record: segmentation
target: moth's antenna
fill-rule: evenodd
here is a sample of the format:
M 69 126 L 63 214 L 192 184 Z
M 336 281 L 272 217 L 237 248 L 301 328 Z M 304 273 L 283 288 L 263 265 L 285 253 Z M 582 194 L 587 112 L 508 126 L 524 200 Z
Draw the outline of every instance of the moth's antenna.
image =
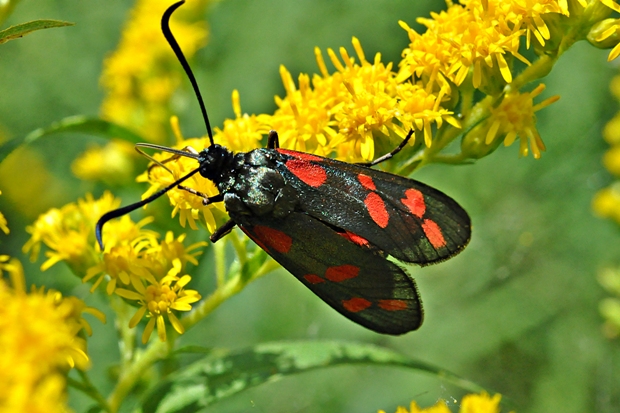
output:
M 173 12 L 186 1 L 182 0 L 174 4 L 167 9 L 162 16 L 161 25 L 162 31 L 164 35 L 179 61 L 183 67 L 192 85 L 197 98 L 200 105 L 211 145 L 214 144 L 209 120 L 203 100 L 195 78 L 188 63 L 177 42 L 170 30 L 169 25 L 170 18 Z M 136 203 L 108 212 L 101 217 L 96 224 L 95 232 L 96 238 L 102 251 L 104 250 L 102 239 L 102 229 L 105 223 L 112 219 L 122 216 L 135 210 L 153 201 L 200 171 L 200 168 L 197 168 L 176 181 L 145 199 Z M 152 144 L 139 144 L 138 147 L 143 147 L 160 150 L 172 153 L 178 156 L 184 156 L 199 160 L 198 155 L 174 149 Z
M 213 136 L 207 112 L 199 89 L 196 80 L 190 67 L 184 55 L 172 33 L 169 27 L 169 21 L 172 14 L 176 9 L 185 3 L 185 0 L 181 0 L 168 8 L 163 14 L 161 24 L 162 31 L 165 37 L 185 71 L 191 83 L 200 106 L 205 123 L 211 146 L 214 144 Z
M 96 237 L 102 252 L 104 249 L 102 238 L 102 229 L 104 224 L 110 220 L 125 215 L 153 201 L 178 185 L 200 171 L 200 167 L 195 169 L 166 187 L 158 191 L 144 200 L 107 212 L 96 222 L 95 232 Z

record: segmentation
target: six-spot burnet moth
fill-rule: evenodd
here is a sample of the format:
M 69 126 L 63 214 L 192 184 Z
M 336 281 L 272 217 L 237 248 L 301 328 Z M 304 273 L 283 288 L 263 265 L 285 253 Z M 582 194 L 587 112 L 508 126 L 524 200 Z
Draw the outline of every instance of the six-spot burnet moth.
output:
M 103 225 L 109 220 L 126 214 L 156 199 L 197 173 L 217 185 L 220 194 L 211 197 L 192 191 L 202 197 L 204 205 L 222 201 L 231 219 L 211 235 L 211 241 L 216 242 L 237 226 L 272 257 L 329 305 L 349 319 L 376 332 L 396 335 L 417 329 L 423 321 L 423 310 L 414 280 L 390 258 L 423 266 L 445 260 L 459 253 L 467 244 L 471 236 L 470 217 L 454 200 L 441 192 L 420 182 L 369 168 L 390 158 L 401 150 L 412 136 L 413 130 L 395 150 L 371 162 L 364 164 L 350 164 L 305 153 L 280 148 L 276 131 L 270 131 L 267 147 L 235 154 L 214 142 L 206 110 L 194 76 L 169 27 L 170 15 L 185 2 L 180 1 L 169 8 L 162 17 L 162 31 L 188 76 L 198 98 L 211 145 L 199 152 L 180 150 L 149 144 L 138 145 L 194 159 L 199 163 L 196 169 L 142 201 L 107 213 L 101 217 L 96 226 L 96 236 L 103 250 L 101 235 Z

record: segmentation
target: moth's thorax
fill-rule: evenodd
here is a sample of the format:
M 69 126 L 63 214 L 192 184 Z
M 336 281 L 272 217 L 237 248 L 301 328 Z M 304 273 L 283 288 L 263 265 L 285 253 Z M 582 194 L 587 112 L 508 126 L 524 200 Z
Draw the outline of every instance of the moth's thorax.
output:
M 222 174 L 220 182 L 216 182 L 221 193 L 223 193 L 225 206 L 231 217 L 236 221 L 243 221 L 243 217 L 248 215 L 261 216 L 269 214 L 278 218 L 284 217 L 294 210 L 298 202 L 298 196 L 291 186 L 287 184 L 277 167 L 279 155 L 275 150 L 261 148 L 245 153 L 239 153 L 234 155 L 233 167 L 228 174 Z

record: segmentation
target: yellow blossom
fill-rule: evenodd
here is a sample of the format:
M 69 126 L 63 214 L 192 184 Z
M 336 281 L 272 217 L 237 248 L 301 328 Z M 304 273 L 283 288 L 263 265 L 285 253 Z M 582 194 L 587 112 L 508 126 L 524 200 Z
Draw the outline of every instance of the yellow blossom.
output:
M 241 112 L 240 99 L 238 91 L 234 90 L 232 94 L 232 104 L 235 115 L 235 119 L 226 119 L 222 129 L 216 127 L 214 130 L 214 141 L 233 152 L 247 152 L 261 146 L 262 137 L 269 132 L 270 128 L 267 122 L 269 117 L 266 115 L 249 115 Z M 194 148 L 199 150 L 204 148 Z
M 610 218 L 620 225 L 620 182 L 616 182 L 610 186 L 599 191 L 594 197 L 592 203 L 592 208 L 597 215 L 604 218 Z
M 86 341 L 79 335 L 83 328 L 90 333 L 90 326 L 82 318 L 82 313 L 87 311 L 104 322 L 104 315 L 97 310 L 86 306 L 82 301 L 74 297 L 64 297 L 58 292 L 33 289 L 31 293 L 26 293 L 23 269 L 19 261 L 3 256 L 0 260 L 0 272 L 8 274 L 11 280 L 10 284 L 0 277 L 0 300 L 4 303 L 0 307 L 0 346 L 4 355 L 0 360 L 0 404 L 5 411 L 26 412 L 66 412 L 66 371 L 74 367 L 85 370 L 89 365 L 89 360 L 86 350 Z
M 160 22 L 164 10 L 171 5 L 167 0 L 139 0 L 132 10 L 130 18 L 125 27 L 117 50 L 105 60 L 101 82 L 106 91 L 106 96 L 101 109 L 103 117 L 136 130 L 148 139 L 161 141 L 165 135 L 165 127 L 170 114 L 170 99 L 185 75 L 161 33 Z M 204 20 L 199 17 L 205 13 L 207 0 L 193 0 L 173 15 L 171 25 L 176 38 L 187 57 L 193 56 L 197 50 L 206 43 L 207 31 Z
M 524 19 L 506 4 L 511 2 L 473 0 L 461 2 L 464 4 L 451 4 L 447 10 L 440 13 L 431 13 L 431 19 L 423 18 L 417 20 L 428 28 L 421 36 L 402 21 L 401 26 L 408 32 L 411 44 L 403 53 L 398 79 L 403 80 L 415 74 L 427 84 L 434 85 L 445 92 L 446 88 L 446 78 L 458 86 L 462 84 L 471 68 L 473 68 L 472 84 L 476 89 L 482 84 L 484 72 L 491 70 L 496 71 L 506 83 L 512 82 L 512 75 L 506 55 L 514 56 L 525 63 L 530 64 L 518 51 L 521 36 L 530 32 L 521 28 Z M 543 30 L 544 22 L 536 26 L 535 34 Z
M 46 270 L 60 261 L 65 261 L 75 274 L 81 277 L 86 281 L 99 273 L 96 269 L 101 267 L 101 257 L 99 247 L 94 232 L 96 223 L 103 214 L 119 206 L 120 200 L 113 197 L 111 193 L 105 192 L 101 199 L 95 200 L 90 193 L 75 203 L 68 204 L 58 209 L 54 208 L 41 215 L 27 230 L 32 236 L 23 247 L 23 251 L 29 253 L 32 261 L 36 260 L 43 244 L 47 247 L 45 254 L 47 260 L 42 264 L 41 269 Z M 119 219 L 108 223 L 103 230 L 103 237 L 106 242 L 106 251 L 118 245 L 155 239 L 158 234 L 141 228 L 153 219 L 146 218 L 135 224 L 127 215 Z M 101 277 L 95 284 L 94 289 L 102 281 Z
M 501 400 L 501 395 L 497 394 L 492 397 L 484 392 L 480 394 L 471 394 L 464 396 L 461 402 L 459 413 L 500 413 L 499 404 Z M 409 410 L 403 407 L 398 407 L 395 413 L 450 413 L 450 410 L 444 401 L 440 400 L 433 406 L 425 408 L 420 408 L 415 401 L 412 401 Z M 385 410 L 379 410 L 379 413 L 385 413 Z
M 100 181 L 109 185 L 118 184 L 129 181 L 134 175 L 133 158 L 137 155 L 131 143 L 121 140 L 113 140 L 103 147 L 97 146 L 91 147 L 72 163 L 71 168 L 75 176 L 83 180 Z
M 618 268 L 608 267 L 599 271 L 597 278 L 601 286 L 608 292 L 614 295 L 614 297 L 608 297 L 603 299 L 599 304 L 599 311 L 601 315 L 605 320 L 603 327 L 603 332 L 605 336 L 611 339 L 617 338 L 620 334 L 620 272 Z
M 148 317 L 152 317 L 152 323 L 148 324 L 143 337 L 145 343 L 154 327 L 153 323 L 157 323 L 159 337 L 165 340 L 165 315 L 179 333 L 183 333 L 183 329 L 172 310 L 181 311 L 190 311 L 190 304 L 199 300 L 200 296 L 196 291 L 184 289 L 191 279 L 189 275 L 178 277 L 179 273 L 185 269 L 187 263 L 198 265 L 196 258 L 202 252 L 197 249 L 207 245 L 206 241 L 184 246 L 185 234 L 175 238 L 172 232 L 168 232 L 162 242 L 149 234 L 138 232 L 135 238 L 130 241 L 123 242 L 106 249 L 100 262 L 88 270 L 83 281 L 88 281 L 97 277 L 92 289 L 93 291 L 106 277 L 110 277 L 106 289 L 108 294 L 115 294 L 131 302 L 136 301 L 140 308 L 130 323 L 130 327 L 134 328 L 148 310 Z
M 390 63 L 386 65 L 381 62 L 381 55 L 377 54 L 372 62 L 367 61 L 358 38 L 353 38 L 352 42 L 359 63 L 343 48 L 339 49 L 340 58 L 331 48 L 326 52 L 337 71 L 330 75 L 319 49 L 314 50 L 321 75 L 314 75 L 311 83 L 308 75 L 300 74 L 297 88 L 291 75 L 283 66 L 280 71 L 286 92 L 285 98 L 276 98 L 277 109 L 270 121 L 271 127 L 279 132 L 281 146 L 292 149 L 328 156 L 335 151 L 337 158 L 347 161 L 369 161 L 375 157 L 375 139 L 401 141 L 412 128 L 422 136 L 427 146 L 431 145 L 433 125 L 439 129 L 445 120 L 458 128 L 458 123 L 451 112 L 441 107 L 442 101 L 446 95 L 445 91 L 431 92 L 406 80 L 398 81 Z M 386 146 L 393 147 L 392 143 Z
M 499 405 L 501 400 L 501 394 L 496 394 L 492 397 L 485 393 L 484 392 L 480 394 L 470 394 L 463 397 L 459 411 L 459 413 L 499 413 L 500 409 Z
M 42 266 L 43 271 L 60 261 L 66 261 L 73 269 L 79 273 L 85 272 L 87 268 L 97 262 L 98 256 L 94 234 L 94 226 L 101 215 L 110 210 L 118 207 L 120 201 L 115 198 L 107 191 L 102 198 L 95 201 L 91 195 L 87 194 L 85 199 L 77 202 L 68 204 L 58 209 L 54 208 L 43 214 L 36 220 L 34 224 L 26 228 L 31 237 L 23 248 L 23 252 L 29 252 L 32 262 L 38 257 L 42 243 L 49 248 L 45 253 L 47 259 Z
M 10 230 L 9 231 L 8 223 L 4 215 L 0 212 L 0 230 L 6 234 L 9 234 Z M 1 190 L 0 193 L 1 195 Z
M 162 164 L 153 164 L 141 175 L 137 178 L 137 182 L 149 182 L 152 186 L 141 196 L 144 199 L 161 189 L 169 185 L 177 179 L 193 170 L 197 169 L 199 165 L 195 159 L 184 157 L 172 156 L 168 153 L 156 153 L 151 158 Z M 205 206 L 201 196 L 178 187 L 174 187 L 166 193 L 173 208 L 172 217 L 179 215 L 181 225 L 185 227 L 188 222 L 191 229 L 197 229 L 196 221 L 202 221 L 210 232 L 216 231 L 216 223 L 211 208 L 215 207 L 223 210 L 221 203 L 216 203 Z M 183 186 L 206 196 L 213 196 L 219 193 L 215 185 L 210 181 L 197 174 L 184 181 Z M 189 148 L 200 150 L 208 146 L 210 142 L 205 138 L 199 138 L 183 139 L 181 135 L 174 148 L 181 150 Z
M 488 128 L 485 141 L 487 145 L 492 143 L 496 139 L 500 137 L 504 137 L 504 146 L 510 146 L 519 136 L 520 140 L 520 148 L 519 152 L 521 156 L 527 156 L 529 152 L 528 143 L 534 158 L 539 159 L 545 147 L 536 128 L 535 121 L 535 112 L 557 101 L 559 96 L 551 97 L 537 104 L 533 104 L 533 99 L 539 95 L 546 88 L 542 83 L 530 92 L 520 93 L 516 92 L 507 94 L 499 105 L 495 108 L 490 109 L 491 115 L 488 121 Z
M 150 273 L 143 277 L 132 276 L 131 289 L 117 288 L 116 294 L 130 301 L 137 301 L 141 306 L 129 322 L 129 327 L 135 327 L 145 315 L 150 319 L 143 331 L 142 342 L 146 344 L 156 325 L 160 341 L 166 341 L 166 334 L 165 321 L 166 317 L 174 329 L 181 335 L 184 331 L 183 326 L 172 310 L 181 311 L 191 311 L 191 304 L 200 300 L 201 296 L 197 291 L 183 288 L 192 280 L 189 275 L 178 276 L 183 267 L 180 259 L 175 259 L 166 275 L 159 279 Z

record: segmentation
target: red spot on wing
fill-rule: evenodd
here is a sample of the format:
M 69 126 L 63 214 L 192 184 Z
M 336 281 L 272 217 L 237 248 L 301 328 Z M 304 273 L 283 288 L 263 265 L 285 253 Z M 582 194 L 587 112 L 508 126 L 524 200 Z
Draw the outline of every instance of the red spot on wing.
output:
M 283 232 L 272 228 L 260 225 L 257 225 L 253 228 L 255 236 L 260 242 L 256 242 L 264 249 L 268 249 L 265 246 L 272 248 L 276 251 L 284 254 L 288 253 L 292 245 L 292 238 Z
M 312 284 L 316 284 L 324 282 L 326 280 L 314 274 L 306 274 L 308 275 L 304 275 L 304 279 L 309 283 Z
M 243 231 L 261 248 L 264 250 L 268 250 L 268 247 L 259 239 L 257 237 L 254 233 L 250 232 L 250 230 L 249 229 L 242 226 L 240 226 Z
M 369 246 L 369 241 L 366 239 L 358 235 L 345 230 L 345 232 L 339 233 L 337 233 L 352 242 L 360 246 Z
M 381 300 L 378 302 L 378 306 L 383 309 L 387 311 L 397 311 L 406 310 L 408 306 L 407 302 L 403 300 L 393 299 L 389 299 L 391 300 Z
M 364 203 L 371 217 L 376 224 L 382 228 L 386 228 L 389 220 L 389 216 L 385 206 L 385 203 L 377 193 L 373 192 L 369 193 L 364 201 Z
M 314 187 L 319 187 L 326 181 L 327 175 L 324 169 L 320 165 L 312 163 L 306 160 L 298 159 L 293 159 L 285 162 L 287 167 L 295 176 L 308 185 Z
M 376 190 L 376 187 L 371 176 L 359 173 L 357 178 L 364 188 L 368 189 L 373 191 Z
M 321 161 L 324 159 L 322 158 L 311 154 L 290 150 L 277 148 L 279 149 L 275 149 L 280 153 L 294 157 L 298 159 L 306 160 L 311 161 Z
M 351 312 L 358 312 L 366 309 L 371 306 L 371 302 L 363 298 L 359 297 L 354 297 L 350 299 L 342 301 L 343 307 L 347 310 Z
M 342 265 L 340 266 L 335 266 L 327 268 L 325 272 L 325 277 L 329 280 L 335 282 L 340 282 L 344 281 L 348 279 L 355 278 L 359 274 L 360 268 L 356 266 L 352 265 Z
M 408 208 L 411 213 L 419 218 L 422 218 L 426 210 L 426 207 L 423 194 L 419 190 L 413 189 L 407 189 L 405 192 L 405 198 L 401 199 L 401 202 Z
M 437 223 L 429 219 L 425 219 L 422 224 L 422 228 L 426 236 L 430 242 L 433 247 L 437 249 L 446 246 L 446 242 L 442 233 L 441 229 Z

